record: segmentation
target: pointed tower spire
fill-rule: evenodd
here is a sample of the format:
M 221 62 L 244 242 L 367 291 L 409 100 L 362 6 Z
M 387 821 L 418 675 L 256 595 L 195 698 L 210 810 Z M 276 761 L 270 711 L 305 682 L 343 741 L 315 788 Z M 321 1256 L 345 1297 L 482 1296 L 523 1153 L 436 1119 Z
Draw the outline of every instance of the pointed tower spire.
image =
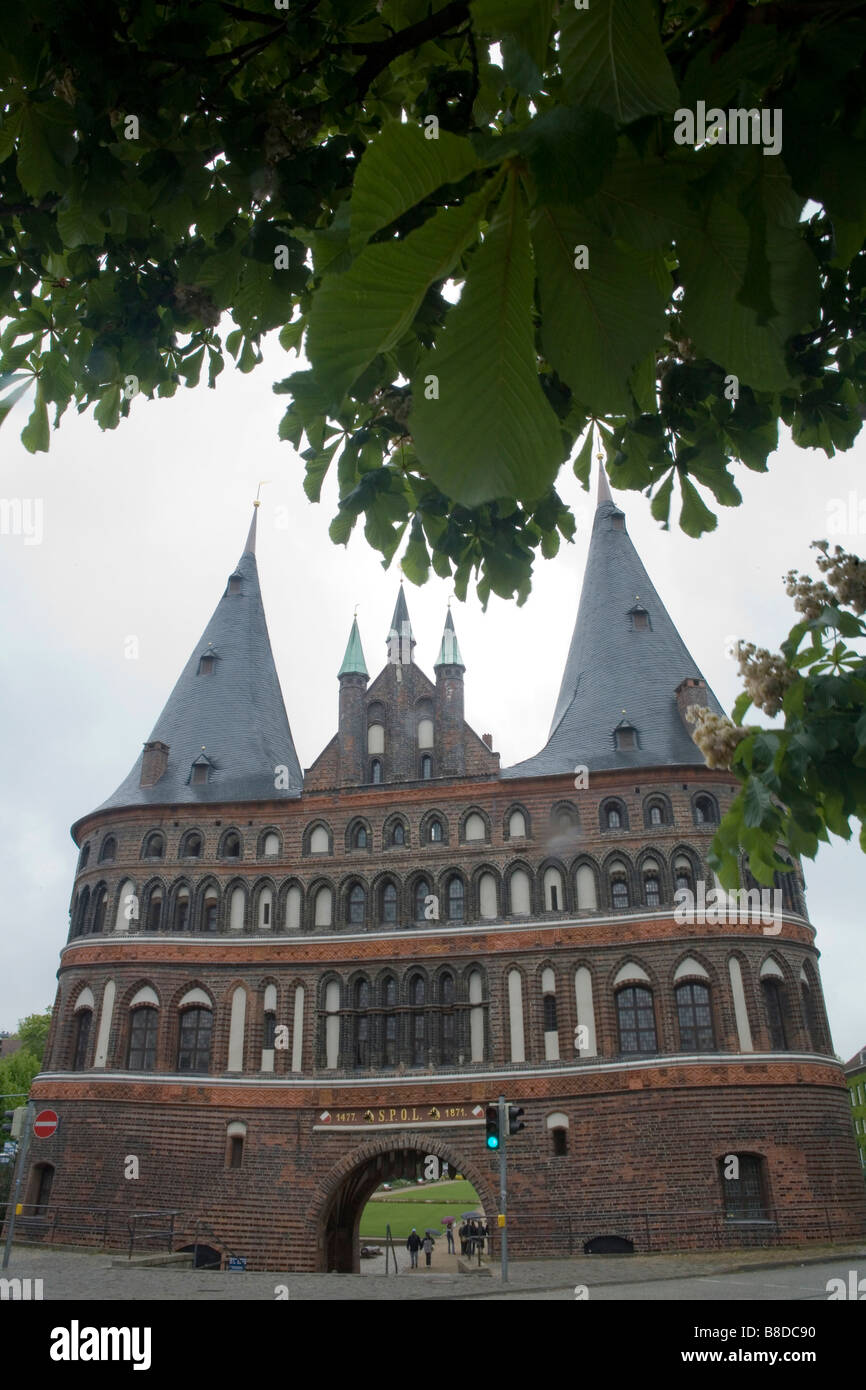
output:
M 591 536 L 578 613 L 547 743 L 541 753 L 503 772 L 504 777 L 566 773 L 583 764 L 591 770 L 624 767 L 704 764 L 683 713 L 687 704 L 700 703 L 721 714 L 723 709 L 711 692 L 651 582 L 627 532 L 623 510 L 611 501 L 603 469 L 599 472 L 599 500 Z
M 101 808 L 227 801 L 245 802 L 300 796 L 303 781 L 270 645 L 254 551 L 256 516 L 255 510 L 243 554 L 154 727 L 144 751 L 123 783 Z
M 442 666 L 459 666 L 463 671 L 465 668 L 457 640 L 451 611 L 449 606 L 445 622 L 439 654 L 434 665 L 434 670 Z
M 596 455 L 598 463 L 598 474 L 597 505 L 607 502 L 611 504 L 612 500 L 607 475 L 604 465 L 602 452 Z
M 406 666 L 412 662 L 412 651 L 416 644 L 413 634 L 403 587 L 402 579 L 387 641 L 389 663 Z
M 357 620 L 354 616 L 347 646 L 338 677 L 342 677 L 351 674 L 358 674 L 368 678 L 369 674 L 366 665 Z
M 257 520 L 257 510 L 261 504 L 257 499 L 253 504 L 254 509 L 246 542 L 244 548 L 243 554 L 255 555 Z

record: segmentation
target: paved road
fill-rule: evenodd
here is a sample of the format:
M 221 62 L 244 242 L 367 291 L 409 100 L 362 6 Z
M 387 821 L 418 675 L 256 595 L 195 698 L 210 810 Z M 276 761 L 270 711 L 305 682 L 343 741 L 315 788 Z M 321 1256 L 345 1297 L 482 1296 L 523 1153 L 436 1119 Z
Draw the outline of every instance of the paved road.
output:
M 526 1261 L 511 1264 L 509 1286 L 500 1285 L 497 1272 L 485 1275 L 426 1272 L 396 1276 L 252 1273 L 226 1273 L 165 1268 L 115 1268 L 105 1254 L 16 1247 L 6 1276 L 42 1278 L 44 1300 L 262 1301 L 276 1298 L 278 1286 L 286 1286 L 290 1300 L 460 1300 L 575 1301 L 575 1285 L 586 1285 L 590 1301 L 652 1300 L 751 1301 L 779 1300 L 792 1301 L 827 1300 L 827 1280 L 834 1276 L 847 1280 L 852 1269 L 859 1279 L 866 1277 L 866 1251 L 862 1244 L 786 1251 L 744 1251 L 721 1254 L 586 1257 L 572 1260 Z

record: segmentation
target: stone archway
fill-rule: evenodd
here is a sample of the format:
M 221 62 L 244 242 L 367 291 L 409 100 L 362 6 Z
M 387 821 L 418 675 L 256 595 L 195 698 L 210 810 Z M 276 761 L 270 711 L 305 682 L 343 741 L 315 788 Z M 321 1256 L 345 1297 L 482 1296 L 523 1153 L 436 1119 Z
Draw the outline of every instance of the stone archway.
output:
M 359 1225 L 362 1213 L 370 1196 L 382 1182 L 395 1177 L 414 1177 L 419 1173 L 424 1157 L 431 1154 L 448 1163 L 452 1171 L 461 1172 L 472 1184 L 489 1219 L 498 1210 L 491 1185 L 474 1167 L 471 1161 L 468 1165 L 452 1142 L 439 1137 L 411 1132 L 400 1132 L 365 1143 L 343 1158 L 320 1183 L 312 1206 L 317 1235 L 317 1272 L 358 1272 L 360 1261 Z

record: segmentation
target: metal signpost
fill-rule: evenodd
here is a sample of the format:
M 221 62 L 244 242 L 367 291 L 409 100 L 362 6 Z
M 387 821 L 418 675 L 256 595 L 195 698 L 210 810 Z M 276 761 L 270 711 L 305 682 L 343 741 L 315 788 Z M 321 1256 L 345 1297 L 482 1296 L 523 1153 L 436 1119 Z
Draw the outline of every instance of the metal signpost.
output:
M 507 1214 L 507 1170 L 506 1149 L 508 1128 L 507 1119 L 507 1109 L 504 1095 L 500 1095 L 498 1100 L 500 1145 L 499 1149 L 500 1157 L 500 1204 L 499 1221 L 501 1232 L 501 1279 L 504 1284 L 508 1279 L 507 1230 L 506 1222 Z

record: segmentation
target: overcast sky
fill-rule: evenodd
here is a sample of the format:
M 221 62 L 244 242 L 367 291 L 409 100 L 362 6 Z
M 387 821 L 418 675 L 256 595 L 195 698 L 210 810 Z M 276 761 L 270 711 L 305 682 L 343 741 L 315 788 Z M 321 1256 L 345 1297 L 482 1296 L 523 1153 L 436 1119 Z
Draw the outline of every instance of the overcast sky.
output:
M 42 500 L 44 534 L 40 544 L 26 544 L 23 535 L 0 534 L 3 785 L 0 844 L 4 907 L 0 945 L 0 1028 L 14 1030 L 18 1019 L 53 1002 L 59 950 L 65 940 L 76 853 L 68 826 L 113 793 L 134 762 L 241 554 L 258 482 L 266 478 L 259 518 L 258 565 L 274 654 L 300 762 L 308 768 L 336 730 L 339 668 L 356 604 L 368 667 L 374 676 L 385 662 L 385 640 L 400 578 L 396 565 L 386 572 L 358 528 L 347 549 L 334 547 L 326 534 L 335 509 L 336 481 L 329 481 L 317 506 L 302 491 L 303 463 L 276 432 L 286 401 L 269 389 L 296 364 L 272 341 L 264 364 L 248 377 L 227 368 L 215 390 L 180 388 L 172 401 L 134 401 L 130 420 L 103 434 L 88 414 L 67 413 L 47 455 L 29 456 L 17 438 L 26 416 L 20 404 L 2 428 L 2 497 Z M 858 499 L 866 440 L 835 460 L 784 443 L 765 476 L 734 467 L 745 505 L 722 513 L 717 532 L 698 541 L 660 529 L 639 493 L 615 493 L 650 576 L 709 684 L 728 711 L 740 687 L 725 642 L 736 636 L 776 649 L 794 620 L 780 577 L 791 567 L 810 570 L 809 540 L 827 535 L 833 499 Z M 493 597 L 485 615 L 475 597 L 452 608 L 466 671 L 466 718 L 478 733 L 490 732 L 505 767 L 538 751 L 546 739 L 576 612 L 593 508 L 568 469 L 559 479 L 562 495 L 577 508 L 576 542 L 537 566 L 533 593 L 522 609 Z M 866 930 L 862 905 L 866 866 L 855 837 L 849 846 L 837 840 L 804 865 L 835 1049 L 844 1059 L 866 1044 Z M 434 576 L 422 590 L 406 583 L 418 663 L 431 677 L 451 587 Z M 850 533 L 831 538 L 856 551 L 865 541 Z M 138 659 L 125 658 L 129 637 L 138 638 Z

